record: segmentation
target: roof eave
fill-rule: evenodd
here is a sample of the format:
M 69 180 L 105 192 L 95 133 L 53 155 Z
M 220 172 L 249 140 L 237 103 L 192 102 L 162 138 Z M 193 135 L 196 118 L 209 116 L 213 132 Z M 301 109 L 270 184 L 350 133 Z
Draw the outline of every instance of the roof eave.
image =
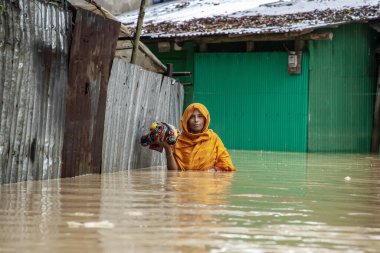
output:
M 312 26 L 302 29 L 297 29 L 286 31 L 282 31 L 278 30 L 277 32 L 269 31 L 264 31 L 260 33 L 246 33 L 230 32 L 215 34 L 205 33 L 183 34 L 163 34 L 157 35 L 157 33 L 153 35 L 146 34 L 141 36 L 141 40 L 148 42 L 157 42 L 161 41 L 176 42 L 180 42 L 193 41 L 199 43 L 221 43 L 251 41 L 283 41 L 300 39 L 303 40 L 331 40 L 331 33 L 326 33 L 322 36 L 318 35 L 318 30 L 331 28 L 332 29 L 338 28 L 339 26 L 352 23 L 366 23 L 370 22 L 373 23 L 379 22 L 380 19 L 372 19 L 370 20 L 365 20 L 345 21 L 333 23 L 323 24 Z

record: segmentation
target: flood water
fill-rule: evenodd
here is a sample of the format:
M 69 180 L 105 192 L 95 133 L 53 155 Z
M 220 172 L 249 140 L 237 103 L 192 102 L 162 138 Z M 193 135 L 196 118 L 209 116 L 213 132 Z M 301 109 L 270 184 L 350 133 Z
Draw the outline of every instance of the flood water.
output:
M 156 168 L 100 175 L 87 175 L 68 179 L 19 183 L 0 186 L 0 252 L 211 252 L 380 252 L 380 157 L 370 155 L 334 154 L 273 153 L 246 151 L 230 151 L 238 171 L 234 173 L 212 172 L 169 172 Z

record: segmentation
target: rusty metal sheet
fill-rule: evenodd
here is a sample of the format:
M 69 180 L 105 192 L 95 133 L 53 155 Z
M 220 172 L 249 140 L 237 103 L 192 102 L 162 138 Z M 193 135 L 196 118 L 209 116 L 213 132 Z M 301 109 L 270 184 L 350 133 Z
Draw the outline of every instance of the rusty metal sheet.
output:
M 110 69 L 115 52 L 118 37 L 120 29 L 120 23 L 92 13 L 88 11 L 79 9 L 76 13 L 75 24 L 69 64 L 69 80 L 68 84 L 65 126 L 65 132 L 62 156 L 62 177 L 70 177 L 90 173 L 100 173 L 105 109 L 107 90 L 107 86 Z

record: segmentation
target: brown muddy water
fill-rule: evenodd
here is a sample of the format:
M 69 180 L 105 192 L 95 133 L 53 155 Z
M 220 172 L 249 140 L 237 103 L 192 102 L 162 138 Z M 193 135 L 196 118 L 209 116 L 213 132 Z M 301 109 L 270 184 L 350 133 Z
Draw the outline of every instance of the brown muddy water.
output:
M 0 252 L 211 252 L 380 252 L 380 160 L 379 156 L 344 154 L 340 155 L 324 154 L 272 153 L 232 151 L 233 161 L 238 169 L 237 173 L 207 172 L 170 172 L 156 168 L 100 175 L 87 175 L 69 179 L 17 183 L 0 186 Z

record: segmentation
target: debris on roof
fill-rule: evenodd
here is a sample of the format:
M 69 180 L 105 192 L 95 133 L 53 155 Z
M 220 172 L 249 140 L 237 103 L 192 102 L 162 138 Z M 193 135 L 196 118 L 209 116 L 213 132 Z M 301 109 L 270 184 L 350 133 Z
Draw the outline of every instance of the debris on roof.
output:
M 365 22 L 379 18 L 380 3 L 376 0 L 288 0 L 274 2 L 270 0 L 191 0 L 185 1 L 181 0 L 148 7 L 145 15 L 142 36 L 148 38 L 162 38 L 202 36 L 232 34 L 249 34 L 282 33 L 293 32 L 355 22 Z M 133 31 L 137 18 L 138 12 L 130 12 L 116 17 Z

